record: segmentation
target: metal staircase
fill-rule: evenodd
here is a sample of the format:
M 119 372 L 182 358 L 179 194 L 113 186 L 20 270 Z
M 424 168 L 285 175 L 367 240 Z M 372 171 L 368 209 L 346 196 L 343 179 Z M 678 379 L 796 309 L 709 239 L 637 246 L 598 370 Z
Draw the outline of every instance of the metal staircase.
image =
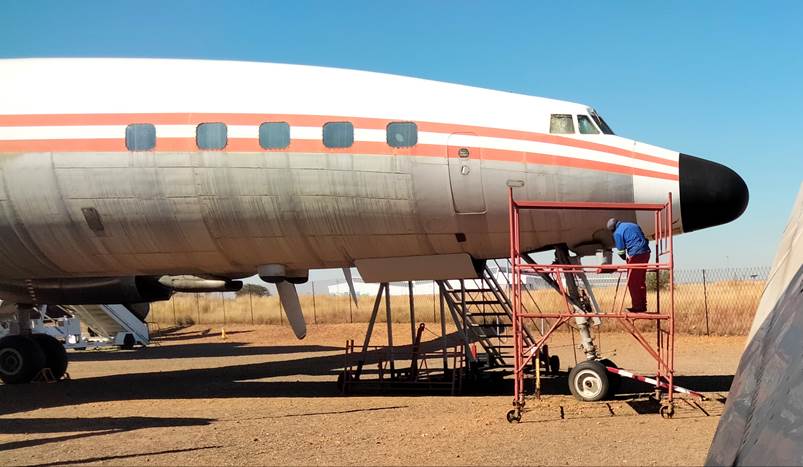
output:
M 437 281 L 453 319 L 466 344 L 466 354 L 475 365 L 484 366 L 488 368 L 513 368 L 512 305 L 504 289 L 486 263 L 478 279 L 442 281 Z M 472 351 L 469 343 L 478 342 L 487 356 L 487 360 L 478 352 Z M 529 329 L 525 329 L 525 340 L 528 344 L 536 342 Z
M 83 305 L 61 306 L 67 312 L 80 319 L 87 327 L 100 336 L 109 339 L 124 342 L 126 335 L 132 335 L 135 344 L 148 345 L 150 340 L 147 324 L 141 320 L 125 306 L 121 304 L 108 304 L 104 305 Z

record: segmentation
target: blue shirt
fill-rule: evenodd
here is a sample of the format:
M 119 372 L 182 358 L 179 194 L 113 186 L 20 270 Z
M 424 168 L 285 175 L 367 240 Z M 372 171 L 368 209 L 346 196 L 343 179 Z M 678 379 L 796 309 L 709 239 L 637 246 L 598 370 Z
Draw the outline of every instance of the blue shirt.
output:
M 626 251 L 628 256 L 631 257 L 641 254 L 650 252 L 649 242 L 643 233 L 639 225 L 634 223 L 622 221 L 618 223 L 613 233 L 616 248 L 621 251 Z

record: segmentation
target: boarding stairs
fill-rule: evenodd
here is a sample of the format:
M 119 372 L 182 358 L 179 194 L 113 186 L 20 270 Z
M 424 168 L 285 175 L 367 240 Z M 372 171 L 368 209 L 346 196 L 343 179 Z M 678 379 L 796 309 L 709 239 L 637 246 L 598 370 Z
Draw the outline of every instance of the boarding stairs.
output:
M 486 263 L 478 279 L 437 281 L 449 310 L 466 347 L 466 355 L 470 355 L 469 361 L 487 369 L 513 369 L 512 304 L 506 292 Z M 525 345 L 532 345 L 536 341 L 529 328 L 524 328 Z M 474 343 L 479 343 L 484 353 L 477 352 Z
M 96 334 L 101 337 L 114 341 L 118 345 L 124 345 L 129 346 L 135 344 L 148 345 L 150 341 L 148 326 L 124 305 L 120 304 L 105 304 L 103 305 L 73 305 L 61 307 L 68 313 L 77 318 Z

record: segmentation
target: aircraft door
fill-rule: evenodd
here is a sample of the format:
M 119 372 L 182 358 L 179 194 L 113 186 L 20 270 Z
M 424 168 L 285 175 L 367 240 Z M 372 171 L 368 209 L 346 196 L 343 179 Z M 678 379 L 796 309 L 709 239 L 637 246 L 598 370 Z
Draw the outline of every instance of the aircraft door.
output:
M 477 144 L 476 135 L 472 133 L 455 133 L 450 135 L 447 144 L 447 152 L 449 171 L 449 177 L 454 209 L 456 213 L 465 214 L 473 214 L 486 212 L 481 170 L 482 150 Z

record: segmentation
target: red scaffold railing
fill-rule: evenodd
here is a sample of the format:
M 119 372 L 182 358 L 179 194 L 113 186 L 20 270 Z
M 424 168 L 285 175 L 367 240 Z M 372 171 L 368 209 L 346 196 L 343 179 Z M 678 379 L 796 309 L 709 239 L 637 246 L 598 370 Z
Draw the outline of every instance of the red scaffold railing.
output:
M 672 196 L 670 192 L 666 203 L 577 202 L 547 201 L 520 201 L 514 199 L 512 187 L 509 192 L 510 250 L 514 348 L 514 398 L 515 416 L 520 417 L 520 412 L 525 404 L 525 392 L 524 385 L 525 367 L 531 362 L 554 332 L 562 325 L 575 318 L 604 318 L 614 320 L 641 345 L 656 362 L 657 366 L 655 381 L 656 391 L 659 395 L 666 389 L 666 397 L 661 413 L 673 413 L 675 317 L 674 302 Z M 595 265 L 569 264 L 531 264 L 522 260 L 520 221 L 521 210 L 649 211 L 654 214 L 654 228 L 655 252 L 651 262 L 639 264 L 617 264 Z M 623 311 L 624 297 L 620 306 L 610 313 L 584 312 L 570 303 L 569 293 L 561 276 L 566 278 L 589 272 L 599 273 L 604 272 L 629 274 L 636 269 L 653 270 L 660 281 L 660 271 L 668 271 L 668 304 L 661 310 L 660 287 L 656 288 L 659 295 L 655 311 L 647 313 L 632 313 Z M 553 312 L 529 312 L 523 307 L 522 299 L 523 275 L 553 276 L 566 305 Z M 542 319 L 552 322 L 534 344 L 525 347 L 524 331 L 525 320 Z M 638 320 L 654 320 L 656 329 L 655 345 L 650 344 L 636 324 Z

